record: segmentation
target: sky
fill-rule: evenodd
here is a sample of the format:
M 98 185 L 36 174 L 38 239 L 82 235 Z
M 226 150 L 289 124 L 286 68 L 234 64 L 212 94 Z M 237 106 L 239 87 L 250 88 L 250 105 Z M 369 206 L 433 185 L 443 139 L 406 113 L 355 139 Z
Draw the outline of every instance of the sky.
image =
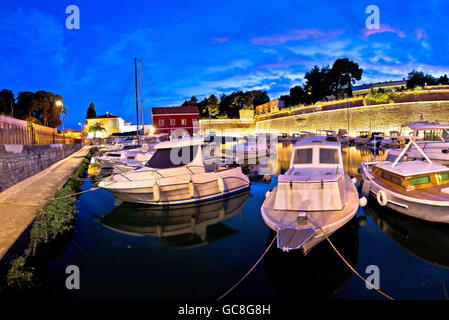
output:
M 238 90 L 266 90 L 272 101 L 288 91 L 293 86 L 303 84 L 303 75 L 315 65 L 331 65 L 336 59 L 346 57 L 358 63 L 364 72 L 358 84 L 403 79 L 413 68 L 438 76 L 449 73 L 449 20 L 445 15 L 449 10 L 449 1 L 321 1 L 278 0 L 174 1 L 169 0 L 87 1 L 12 1 L 0 0 L 0 89 L 6 88 L 14 92 L 46 90 L 62 95 L 67 110 L 66 127 L 77 130 L 79 121 L 84 123 L 87 108 L 92 101 L 96 104 L 97 114 L 112 113 L 134 123 L 136 118 L 135 109 L 134 58 L 142 59 L 142 75 L 145 119 L 151 119 L 151 107 L 175 106 L 194 95 L 201 99 L 213 93 L 218 96 Z M 80 29 L 66 29 L 66 7 L 70 5 L 77 5 L 80 11 Z M 366 9 L 370 4 L 379 7 L 380 19 L 379 29 L 367 30 L 365 22 L 368 17 Z

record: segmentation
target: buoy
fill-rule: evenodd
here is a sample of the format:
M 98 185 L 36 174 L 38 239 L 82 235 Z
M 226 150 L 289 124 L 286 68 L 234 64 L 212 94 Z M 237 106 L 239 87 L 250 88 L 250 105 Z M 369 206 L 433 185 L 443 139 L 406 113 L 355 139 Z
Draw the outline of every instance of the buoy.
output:
M 365 207 L 367 204 L 367 198 L 364 196 L 362 196 L 359 200 L 359 204 L 361 207 Z
M 265 198 L 268 198 L 271 193 L 271 191 L 267 191 L 265 194 Z
M 357 219 L 357 223 L 359 227 L 362 227 L 366 225 L 367 223 L 367 218 L 364 216 L 359 216 Z
M 267 184 L 271 183 L 271 180 L 272 178 L 270 174 L 265 174 L 263 177 L 263 182 Z
M 386 191 L 380 190 L 377 193 L 376 197 L 379 204 L 379 205 L 384 206 L 386 206 L 388 202 L 387 196 L 385 192 Z
M 157 202 L 160 200 L 160 188 L 158 184 L 156 182 L 153 186 L 153 200 Z
M 218 177 L 217 180 L 218 187 L 219 191 L 223 194 L 225 190 L 225 186 L 224 181 L 222 177 Z
M 194 185 L 193 182 L 190 182 L 188 185 L 189 193 L 189 195 L 192 199 L 195 195 Z
M 357 179 L 354 177 L 352 177 L 351 180 L 353 184 L 356 184 L 357 183 Z

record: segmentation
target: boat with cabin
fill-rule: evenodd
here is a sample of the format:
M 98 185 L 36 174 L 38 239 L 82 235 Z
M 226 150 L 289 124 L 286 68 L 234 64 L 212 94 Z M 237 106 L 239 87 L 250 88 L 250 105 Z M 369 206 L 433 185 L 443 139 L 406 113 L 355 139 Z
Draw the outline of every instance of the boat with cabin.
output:
M 123 173 L 115 174 L 101 181 L 99 187 L 103 188 L 111 193 L 121 201 L 154 205 L 175 205 L 199 202 L 223 197 L 249 189 L 249 178 L 243 174 L 240 167 L 232 167 L 222 163 L 217 164 L 213 161 L 205 161 L 205 156 L 210 148 L 202 137 L 193 137 L 159 143 L 155 148 L 155 152 L 149 161 L 141 168 Z
M 261 214 L 266 224 L 273 230 L 277 232 L 277 247 L 284 250 L 299 249 L 305 254 L 310 251 L 313 247 L 335 231 L 344 225 L 354 217 L 359 207 L 359 196 L 353 181 L 344 171 L 341 148 L 340 143 L 328 141 L 325 136 L 304 138 L 293 146 L 289 169 L 282 175 L 278 176 L 278 184 L 271 192 L 267 192 L 265 200 L 261 208 Z
M 361 171 L 363 179 L 362 194 L 365 196 L 372 195 L 381 206 L 386 206 L 401 213 L 417 218 L 428 221 L 445 223 L 449 223 L 449 168 L 441 164 L 432 161 L 416 142 L 416 137 L 412 137 L 406 147 L 401 150 L 399 155 L 393 161 L 391 156 L 387 157 L 391 160 L 362 162 L 361 167 Z M 414 160 L 400 161 L 407 153 L 412 145 L 419 151 L 425 160 Z
M 446 165 L 449 165 L 449 124 L 442 124 L 435 122 L 418 121 L 416 122 L 408 122 L 403 124 L 403 127 L 408 127 L 412 132 L 412 136 L 420 140 L 415 143 L 426 153 L 426 154 L 430 160 Z M 415 146 L 411 146 L 411 148 L 407 151 L 406 156 L 413 159 L 424 159 L 421 153 Z M 399 155 L 400 151 L 398 150 L 391 150 L 390 155 Z
M 371 135 L 370 131 L 359 131 L 359 136 L 355 137 L 354 139 L 354 143 L 357 145 L 363 145 L 367 144 L 370 140 L 371 139 Z

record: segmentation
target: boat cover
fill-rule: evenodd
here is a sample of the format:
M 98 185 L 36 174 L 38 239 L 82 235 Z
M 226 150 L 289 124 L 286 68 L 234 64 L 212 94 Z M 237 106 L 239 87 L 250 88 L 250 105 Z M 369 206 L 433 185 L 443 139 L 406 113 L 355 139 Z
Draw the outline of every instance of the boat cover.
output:
M 278 248 L 285 250 L 291 250 L 300 248 L 302 246 L 316 234 L 315 230 L 310 228 L 304 229 L 297 229 L 289 228 L 287 229 L 282 229 L 278 231 L 278 237 L 277 242 Z

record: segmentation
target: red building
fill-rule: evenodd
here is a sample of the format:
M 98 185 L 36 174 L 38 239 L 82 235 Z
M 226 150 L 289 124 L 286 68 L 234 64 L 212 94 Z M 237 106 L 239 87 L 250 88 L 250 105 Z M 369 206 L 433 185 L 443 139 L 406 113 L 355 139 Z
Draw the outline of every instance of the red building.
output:
M 164 133 L 169 134 L 176 129 L 184 129 L 191 135 L 195 134 L 199 132 L 199 110 L 197 106 L 187 106 L 183 107 L 152 107 L 152 113 L 153 125 L 156 134 Z

